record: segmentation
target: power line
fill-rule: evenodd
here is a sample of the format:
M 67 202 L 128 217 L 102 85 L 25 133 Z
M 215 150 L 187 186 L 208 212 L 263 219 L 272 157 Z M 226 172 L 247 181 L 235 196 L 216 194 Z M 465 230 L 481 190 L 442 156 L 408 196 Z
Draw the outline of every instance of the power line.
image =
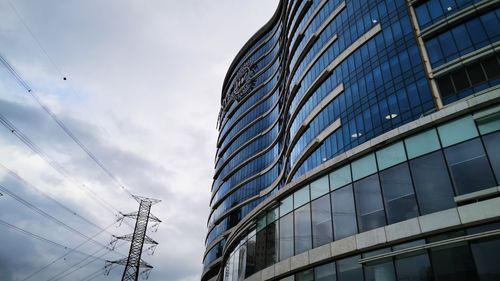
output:
M 95 244 L 102 247 L 107 247 L 107 246 L 93 239 L 92 237 L 88 236 L 74 228 L 70 226 L 42 210 L 25 200 L 18 196 L 2 185 L 0 185 L 0 190 L 1 190 L 6 194 L 7 194 L 17 201 L 29 208 L 33 211 L 52 221 L 68 230 L 69 231 L 74 233 L 82 237 L 91 241 Z M 119 253 L 120 255 L 124 256 L 126 256 L 120 253 Z
M 38 270 L 32 273 L 26 277 L 21 281 L 24 281 L 29 280 L 30 278 L 41 272 L 54 264 L 58 261 L 64 258 L 82 246 L 90 241 L 90 239 L 87 239 L 78 245 L 74 248 L 71 249 L 63 255 L 58 258 L 55 259 L 44 266 Z M 101 231 L 92 236 L 93 239 L 102 233 L 107 229 L 115 224 L 115 221 L 114 223 L 110 225 Z
M 56 242 L 42 236 L 38 235 L 9 223 L 0 219 L 0 225 L 2 225 L 8 228 L 10 228 L 17 231 L 36 239 L 53 245 L 67 250 L 72 248 L 69 247 Z M 98 257 L 82 252 L 78 250 L 74 249 L 73 251 L 80 254 L 104 261 L 107 261 L 104 259 L 101 258 L 103 257 Z
M 66 277 L 76 272 L 94 262 L 99 259 L 100 260 L 102 260 L 102 257 L 109 253 L 107 252 L 104 253 L 94 258 L 84 264 L 81 263 L 85 262 L 88 258 L 89 259 L 92 257 L 87 257 L 65 270 L 46 280 L 47 281 L 56 281 Z M 93 253 L 93 255 L 95 255 L 103 249 L 100 249 Z M 118 247 L 119 247 L 125 244 L 125 242 L 117 246 Z
M 79 280 L 82 281 L 89 281 L 93 280 L 98 277 L 102 274 L 104 274 L 105 270 L 105 269 L 102 268 L 88 275 L 82 279 Z M 110 266 L 110 270 L 111 269 L 116 266 L 118 265 L 114 264 Z
M 34 94 L 34 92 L 27 84 L 21 76 L 8 62 L 5 58 L 1 58 L 2 62 L 9 70 L 23 87 L 25 88 L 28 93 L 39 105 L 76 144 L 109 176 L 115 184 L 133 198 L 131 193 L 118 179 L 91 151 L 87 148 L 57 116 L 47 105 L 42 102 L 38 96 Z M 39 47 L 46 56 L 53 66 L 56 71 L 62 76 L 63 76 L 60 70 L 57 66 L 54 61 L 45 49 L 38 38 L 20 14 L 13 3 L 9 0 L 8 1 L 16 15 L 34 39 Z
M 62 76 L 62 74 L 60 70 L 49 55 L 37 37 L 29 26 L 21 16 L 20 14 L 13 3 L 9 0 L 7 0 L 10 6 L 22 24 L 23 24 L 30 34 L 33 37 L 37 44 L 53 66 L 56 71 Z
M 59 201 L 54 198 L 47 193 L 30 183 L 15 172 L 4 165 L 0 161 L 0 168 L 5 169 L 6 173 L 20 182 L 25 186 L 30 188 L 34 190 L 38 193 L 45 197 L 71 214 L 79 218 L 85 222 L 95 227 L 96 228 L 106 232 L 111 235 L 114 235 L 106 229 L 110 227 L 105 228 L 105 229 L 98 225 L 81 215 L 77 212 Z M 112 225 L 116 223 L 114 221 Z
M 32 150 L 36 154 L 49 164 L 49 165 L 64 177 L 68 179 L 74 183 L 77 187 L 85 191 L 98 203 L 116 217 L 118 217 L 120 212 L 109 203 L 105 201 L 96 194 L 85 185 L 86 184 L 81 183 L 69 174 L 69 172 L 61 165 L 50 157 L 40 148 L 35 144 L 24 134 L 17 128 L 6 118 L 0 113 L 0 123 Z

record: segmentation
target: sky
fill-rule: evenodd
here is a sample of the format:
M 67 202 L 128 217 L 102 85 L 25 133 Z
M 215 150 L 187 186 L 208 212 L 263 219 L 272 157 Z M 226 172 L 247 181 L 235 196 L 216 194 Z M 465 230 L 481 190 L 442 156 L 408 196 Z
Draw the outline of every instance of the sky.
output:
M 114 214 L 137 212 L 138 204 L 120 185 L 134 194 L 163 200 L 152 207 L 152 213 L 163 221 L 155 233 L 151 228 L 147 235 L 160 243 L 153 256 L 144 253 L 143 259 L 154 267 L 148 280 L 165 280 L 194 281 L 200 278 L 215 154 L 216 126 L 222 83 L 229 65 L 241 47 L 273 15 L 278 0 L 84 0 L 0 0 L 0 56 L 12 66 L 34 95 L 62 121 L 77 138 L 118 181 L 113 180 L 50 117 L 4 65 L 0 63 L 0 117 L 15 126 L 15 132 L 0 125 L 0 210 L 0 280 L 92 280 L 120 280 L 124 267 L 113 267 L 108 277 L 102 273 L 106 260 L 118 260 L 127 255 L 129 243 L 119 242 L 113 252 L 104 248 L 112 239 L 111 234 L 121 236 L 132 232 L 133 220 L 128 218 L 119 226 Z M 15 135 L 25 135 L 36 147 L 36 154 Z M 19 228 L 32 234 L 22 233 Z

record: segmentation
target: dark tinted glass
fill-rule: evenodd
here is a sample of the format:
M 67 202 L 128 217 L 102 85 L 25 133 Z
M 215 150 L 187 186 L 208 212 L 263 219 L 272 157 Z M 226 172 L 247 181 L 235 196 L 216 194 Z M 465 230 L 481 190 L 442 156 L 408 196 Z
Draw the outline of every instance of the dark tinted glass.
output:
M 386 225 L 383 203 L 377 174 L 376 174 L 354 183 L 354 187 L 356 206 L 358 214 L 357 213 L 359 227 L 359 231 L 362 232 L 367 231 L 382 226 Z
M 275 220 L 275 222 L 269 224 L 266 228 L 266 266 L 268 266 L 277 262 L 278 243 L 279 239 L 278 224 Z
M 311 270 L 307 270 L 305 271 L 300 272 L 296 274 L 295 275 L 295 281 L 314 281 L 313 275 L 313 271 Z
M 467 66 L 467 72 L 470 78 L 472 85 L 475 85 L 483 82 L 486 81 L 486 77 L 483 71 L 480 63 L 476 63 L 469 66 Z
M 338 260 L 337 263 L 337 271 L 338 281 L 363 281 L 363 273 L 362 266 L 357 262 L 360 258 L 360 256 L 354 256 L 344 259 Z
M 247 242 L 247 251 L 246 264 L 245 277 L 247 277 L 251 275 L 256 272 L 256 236 L 252 236 Z
M 458 194 L 465 194 L 492 187 L 496 185 L 493 175 L 480 139 L 477 138 L 445 149 L 445 153 L 455 187 Z
M 452 72 L 452 77 L 456 90 L 459 91 L 463 90 L 471 86 L 469 82 L 466 74 L 465 69 L 461 69 L 457 71 L 456 70 L 453 74 Z
M 396 281 L 396 276 L 394 271 L 394 267 L 393 263 L 391 259 L 385 260 L 381 262 L 373 263 L 366 264 L 364 267 L 365 281 Z
M 478 280 L 474 264 L 468 245 L 464 243 L 462 244 L 454 244 L 451 246 L 447 246 L 439 248 L 435 248 L 430 251 L 430 257 L 436 280 L 443 281 L 473 281 Z
M 293 213 L 290 213 L 284 216 L 279 220 L 280 224 L 279 228 L 280 230 L 279 235 L 280 239 L 279 240 L 279 244 L 280 260 L 283 260 L 294 255 L 294 245 L 293 234 L 294 230 L 293 223 Z
M 294 211 L 294 225 L 295 235 L 294 239 L 295 243 L 294 242 L 295 248 L 295 255 L 311 249 L 311 225 L 310 208 L 310 204 L 307 204 Z
M 494 56 L 481 61 L 484 68 L 489 79 L 492 79 L 498 77 L 500 74 L 500 65 L 498 59 L 498 57 Z
M 453 199 L 454 195 L 444 159 L 441 151 L 439 151 L 410 161 L 410 166 L 421 213 L 426 214 L 450 208 L 456 206 Z
M 256 265 L 257 271 L 258 271 L 266 267 L 266 229 L 260 230 L 262 231 L 257 232 L 256 239 L 256 249 L 255 253 L 256 259 Z
M 434 280 L 432 276 L 432 271 L 427 253 L 423 253 L 419 255 L 409 256 L 400 256 L 395 259 L 395 264 L 398 280 L 413 281 L 430 281 Z
M 479 277 L 480 281 L 496 281 L 500 280 L 500 272 L 499 259 L 498 261 L 500 250 L 500 241 L 497 237 L 493 239 L 482 240 L 475 242 L 471 243 L 471 248 L 477 270 Z
M 385 203 L 388 222 L 389 224 L 394 223 L 418 216 L 418 210 L 411 178 L 407 164 L 404 163 L 381 172 L 380 173 L 380 179 Z
M 332 224 L 330 205 L 330 195 L 328 194 L 318 199 L 311 202 L 312 227 L 313 239 L 313 248 L 333 241 Z
M 443 77 L 438 79 L 437 81 L 441 95 L 444 96 L 449 96 L 454 94 L 455 92 L 449 75 Z
M 498 182 L 499 180 L 500 182 L 500 132 L 495 132 L 497 133 L 490 134 L 483 137 L 483 139 L 489 159 Z
M 329 263 L 324 265 L 315 267 L 314 270 L 315 277 L 315 281 L 335 281 L 336 279 L 336 272 L 335 263 Z
M 352 186 L 348 185 L 332 193 L 331 197 L 332 207 L 332 213 L 334 229 L 334 233 L 335 241 L 357 233 L 357 222 L 355 210 L 354 200 Z

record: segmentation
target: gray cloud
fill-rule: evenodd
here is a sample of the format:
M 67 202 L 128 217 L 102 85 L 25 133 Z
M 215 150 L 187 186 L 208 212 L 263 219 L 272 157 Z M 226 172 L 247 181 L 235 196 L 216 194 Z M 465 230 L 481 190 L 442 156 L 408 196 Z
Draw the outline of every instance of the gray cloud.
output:
M 46 57 L 12 11 L 7 1 L 1 0 L 0 5 L 0 53 L 6 57 L 35 91 L 95 155 L 134 193 L 161 198 L 163 202 L 153 207 L 153 213 L 165 221 L 157 232 L 150 235 L 161 243 L 154 256 L 143 256 L 147 261 L 155 266 L 149 280 L 167 280 L 190 281 L 198 280 L 201 273 L 216 137 L 215 127 L 223 78 L 232 59 L 246 41 L 273 14 L 277 1 L 247 1 L 171 0 L 125 1 L 119 0 L 57 1 L 11 0 L 35 33 L 57 67 Z M 60 162 L 76 179 L 122 212 L 135 211 L 138 205 L 116 186 L 54 123 L 33 101 L 4 68 L 0 66 L 0 111 L 53 158 Z M 0 126 L 0 162 L 17 172 L 41 189 L 102 226 L 111 224 L 113 217 L 86 193 L 57 173 L 28 149 L 6 129 Z M 65 251 L 0 226 L 0 275 L 2 280 L 21 280 Z M 0 197 L 0 218 L 65 245 L 75 246 L 83 239 L 41 217 L 8 197 Z M 89 235 L 96 233 L 95 229 L 7 175 L 0 168 L 0 183 L 14 190 L 21 196 L 61 220 Z M 45 280 L 83 257 L 73 253 L 31 280 Z M 62 280 L 78 280 L 103 266 L 103 262 L 97 262 Z M 115 280 L 123 268 L 115 268 L 111 277 L 100 276 L 94 280 Z M 131 228 L 124 225 L 119 228 L 111 227 L 109 231 L 119 234 L 130 232 Z M 81 249 L 88 254 L 95 251 L 97 247 L 90 244 Z M 102 243 L 109 242 L 109 235 L 100 235 L 97 239 Z M 111 254 L 105 257 L 112 259 L 119 257 Z M 64 82 L 61 75 L 68 77 Z

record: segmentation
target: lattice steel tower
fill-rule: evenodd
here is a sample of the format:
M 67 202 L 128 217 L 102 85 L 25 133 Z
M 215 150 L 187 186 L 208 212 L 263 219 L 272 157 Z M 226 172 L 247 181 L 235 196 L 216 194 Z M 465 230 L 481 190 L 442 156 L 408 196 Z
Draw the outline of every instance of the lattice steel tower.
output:
M 143 274 L 145 274 L 146 280 L 153 267 L 141 259 L 144 244 L 151 244 L 152 246 L 147 248 L 153 252 L 158 243 L 146 235 L 149 220 L 160 224 L 161 220 L 151 214 L 150 210 L 152 205 L 160 202 L 161 200 L 154 199 L 137 196 L 134 195 L 135 200 L 140 203 L 139 211 L 128 214 L 122 214 L 124 218 L 135 218 L 136 222 L 133 234 L 118 237 L 110 244 L 115 245 L 117 240 L 131 241 L 131 244 L 128 258 L 115 261 L 107 261 L 106 266 L 107 272 L 108 274 L 113 264 L 125 265 L 125 269 L 122 276 L 122 281 L 137 281 L 138 279 L 140 268 L 144 268 Z

